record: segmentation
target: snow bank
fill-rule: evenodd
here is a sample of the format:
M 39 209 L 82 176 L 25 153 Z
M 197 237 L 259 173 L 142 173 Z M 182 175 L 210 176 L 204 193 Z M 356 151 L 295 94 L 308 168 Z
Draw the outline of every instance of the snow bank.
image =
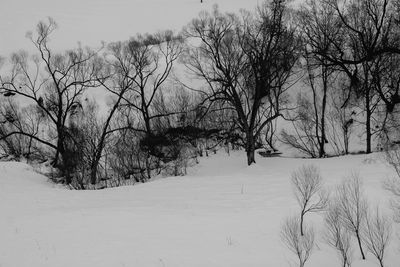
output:
M 72 191 L 52 185 L 46 178 L 34 172 L 27 164 L 0 162 L 0 266 L 32 267 L 57 266 L 142 266 L 171 266 L 175 267 L 202 266 L 291 266 L 295 260 L 279 239 L 280 225 L 286 216 L 295 214 L 298 210 L 292 194 L 289 179 L 291 172 L 303 164 L 313 163 L 319 167 L 327 185 L 332 187 L 352 171 L 358 171 L 363 178 L 368 197 L 386 206 L 389 198 L 380 186 L 383 179 L 394 174 L 381 162 L 379 154 L 350 156 L 316 160 L 281 158 L 258 158 L 257 165 L 246 167 L 243 153 L 234 153 L 229 156 L 221 152 L 209 158 L 205 158 L 184 177 L 162 178 L 150 183 L 97 191 Z M 339 265 L 334 251 L 324 245 L 321 239 L 320 217 L 312 215 L 305 220 L 318 226 L 319 249 L 314 252 L 307 267 L 335 267 Z M 398 243 L 392 242 L 386 266 L 398 266 Z M 368 262 L 358 261 L 352 266 L 377 266 L 372 256 L 368 254 Z M 356 259 L 360 258 L 355 249 Z

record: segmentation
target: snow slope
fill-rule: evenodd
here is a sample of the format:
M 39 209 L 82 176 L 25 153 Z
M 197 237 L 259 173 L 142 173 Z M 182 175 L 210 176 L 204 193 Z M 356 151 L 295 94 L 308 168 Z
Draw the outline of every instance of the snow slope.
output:
M 318 160 L 279 158 L 258 158 L 258 164 L 250 167 L 245 166 L 244 153 L 234 153 L 229 156 L 222 152 L 211 157 L 203 159 L 200 164 L 194 167 L 186 177 L 163 178 L 144 184 L 97 191 L 72 191 L 50 184 L 45 177 L 34 172 L 31 167 L 22 163 L 0 162 L 0 267 L 89 266 L 141 266 L 180 267 L 199 266 L 215 267 L 224 266 L 295 266 L 295 259 L 279 240 L 280 224 L 285 217 L 296 213 L 298 209 L 291 193 L 289 178 L 292 171 L 307 162 L 318 165 L 328 186 L 332 186 L 339 182 L 352 171 L 359 171 L 365 182 L 366 192 L 371 200 L 387 206 L 388 194 L 380 188 L 382 180 L 394 173 L 379 160 L 380 154 L 351 156 Z M 314 267 L 339 267 L 335 252 L 319 241 L 319 248 L 315 250 L 307 266 Z M 387 259 L 387 267 L 399 266 L 399 242 L 392 242 Z M 378 266 L 370 254 L 366 263 L 360 260 L 356 249 L 354 267 Z M 307 217 L 307 222 L 318 226 L 318 238 L 321 239 L 320 216 Z

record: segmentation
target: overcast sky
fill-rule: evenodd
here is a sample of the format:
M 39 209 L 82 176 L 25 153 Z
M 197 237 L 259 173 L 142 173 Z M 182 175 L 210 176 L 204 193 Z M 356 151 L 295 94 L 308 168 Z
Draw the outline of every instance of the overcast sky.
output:
M 25 36 L 27 32 L 35 29 L 35 25 L 49 16 L 55 19 L 59 27 L 52 37 L 51 47 L 58 49 L 64 49 L 76 46 L 77 42 L 81 41 L 83 45 L 88 45 L 94 47 L 100 45 L 101 41 L 110 41 L 125 40 L 137 33 L 154 32 L 158 30 L 171 29 L 178 30 L 204 9 L 210 10 L 213 5 L 217 3 L 221 10 L 233 11 L 241 8 L 254 9 L 259 0 L 204 0 L 204 4 L 200 4 L 200 0 L 62 0 L 0 0 L 0 55 L 6 56 L 15 51 L 21 49 L 32 51 L 32 44 Z

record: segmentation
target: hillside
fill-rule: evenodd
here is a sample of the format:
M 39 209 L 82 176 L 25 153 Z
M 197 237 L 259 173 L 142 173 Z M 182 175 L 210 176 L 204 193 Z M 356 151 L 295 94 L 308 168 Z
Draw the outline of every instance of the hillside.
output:
M 295 266 L 295 260 L 280 240 L 280 226 L 286 216 L 296 214 L 299 210 L 291 192 L 289 179 L 291 171 L 304 164 L 314 164 L 319 167 L 328 188 L 332 187 L 353 171 L 358 171 L 363 179 L 368 198 L 375 203 L 388 207 L 388 193 L 381 189 L 381 181 L 394 174 L 381 161 L 381 154 L 349 156 L 319 160 L 280 158 L 257 158 L 258 165 L 246 167 L 243 153 L 234 153 L 229 156 L 222 152 L 202 160 L 200 164 L 191 169 L 189 175 L 184 177 L 162 178 L 149 183 L 97 191 L 73 191 L 50 184 L 45 177 L 34 172 L 31 167 L 22 163 L 0 162 L 0 267 L 48 266 L 105 266 L 169 266 L 174 267 L 203 266 Z M 306 223 L 314 223 L 317 228 L 318 247 L 314 252 L 307 266 L 312 267 L 335 267 L 339 265 L 335 252 L 324 244 L 322 237 L 323 230 L 320 215 L 313 215 L 306 218 Z M 397 266 L 399 241 L 391 242 L 387 259 L 387 266 Z M 362 262 L 355 247 L 354 252 L 354 267 L 378 266 L 371 254 L 367 255 L 368 261 Z

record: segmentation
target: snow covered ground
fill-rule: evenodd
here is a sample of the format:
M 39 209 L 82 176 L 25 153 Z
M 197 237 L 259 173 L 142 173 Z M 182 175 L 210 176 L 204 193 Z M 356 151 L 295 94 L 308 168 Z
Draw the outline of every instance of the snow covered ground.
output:
M 296 261 L 280 240 L 280 225 L 286 216 L 295 214 L 299 211 L 292 195 L 289 179 L 291 172 L 302 165 L 312 163 L 319 167 L 328 187 L 332 187 L 353 171 L 358 171 L 363 179 L 369 200 L 388 206 L 389 195 L 380 187 L 384 179 L 394 174 L 381 160 L 379 154 L 350 156 L 316 160 L 285 158 L 258 158 L 256 165 L 249 167 L 245 165 L 244 153 L 234 153 L 229 156 L 223 152 L 201 160 L 200 164 L 189 170 L 189 176 L 162 178 L 149 183 L 97 191 L 71 191 L 48 182 L 46 177 L 34 172 L 32 167 L 22 163 L 0 162 L 0 267 L 89 266 L 140 266 L 180 267 L 199 266 L 215 267 L 226 266 L 296 266 Z M 306 267 L 333 267 L 340 266 L 334 251 L 322 242 L 322 219 L 316 214 L 305 219 L 317 227 L 319 244 Z M 399 267 L 399 241 L 394 234 L 387 258 L 387 267 Z M 367 255 L 368 261 L 361 261 L 355 248 L 355 267 L 378 266 L 371 254 Z

